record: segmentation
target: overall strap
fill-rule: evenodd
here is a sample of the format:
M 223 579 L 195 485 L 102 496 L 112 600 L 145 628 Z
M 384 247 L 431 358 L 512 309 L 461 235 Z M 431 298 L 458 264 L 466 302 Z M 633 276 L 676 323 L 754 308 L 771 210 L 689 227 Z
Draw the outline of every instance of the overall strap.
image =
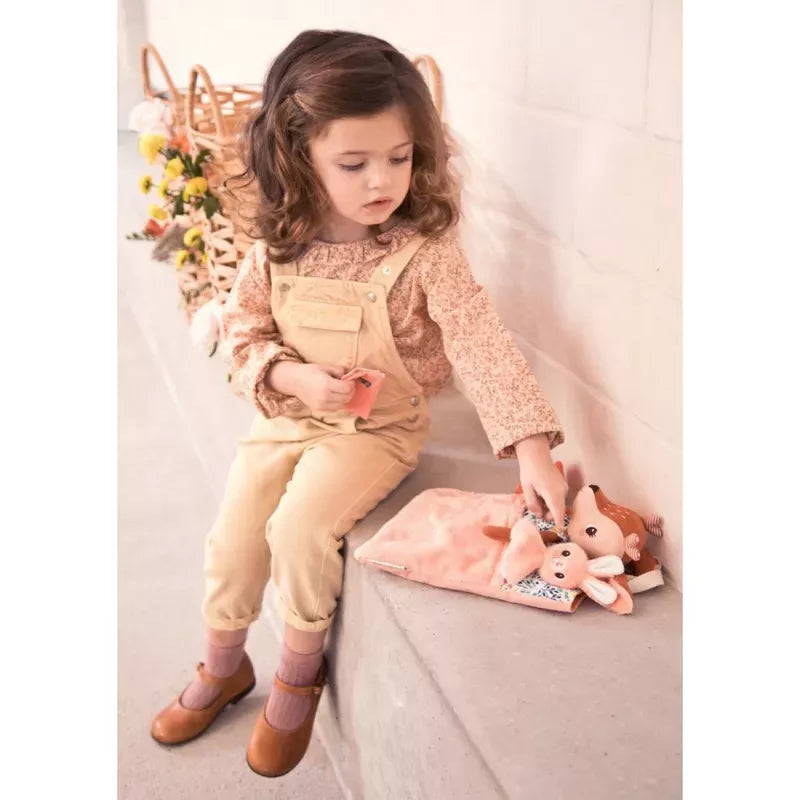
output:
M 402 247 L 397 251 L 383 258 L 371 278 L 370 282 L 383 285 L 387 295 L 412 258 L 425 241 L 427 237 L 422 234 L 417 233 Z
M 271 261 L 269 262 L 271 282 L 274 283 L 278 278 L 285 277 L 291 277 L 299 275 L 296 262 L 291 262 L 284 264 L 277 264 Z
M 277 278 L 297 276 L 298 272 L 296 262 L 293 261 L 285 264 L 276 264 L 269 259 L 269 255 L 266 243 L 262 240 L 257 240 L 256 245 L 256 257 L 258 262 L 268 264 L 269 268 L 271 282 L 274 283 Z

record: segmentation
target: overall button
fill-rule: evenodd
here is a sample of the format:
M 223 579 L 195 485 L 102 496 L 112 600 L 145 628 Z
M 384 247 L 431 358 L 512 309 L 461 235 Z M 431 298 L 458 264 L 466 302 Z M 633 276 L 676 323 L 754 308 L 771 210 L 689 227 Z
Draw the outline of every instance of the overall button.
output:
M 391 267 L 389 266 L 385 266 L 381 269 L 384 275 L 389 275 L 391 272 Z
M 289 291 L 291 287 L 290 285 L 286 283 L 282 283 L 281 285 L 280 283 L 279 289 L 281 292 L 285 292 Z
M 366 296 L 369 301 L 372 302 L 376 302 L 377 298 L 377 295 L 373 292 L 368 292 Z
M 419 405 L 420 401 L 420 399 L 418 396 L 414 396 L 410 398 L 410 404 L 415 407 Z

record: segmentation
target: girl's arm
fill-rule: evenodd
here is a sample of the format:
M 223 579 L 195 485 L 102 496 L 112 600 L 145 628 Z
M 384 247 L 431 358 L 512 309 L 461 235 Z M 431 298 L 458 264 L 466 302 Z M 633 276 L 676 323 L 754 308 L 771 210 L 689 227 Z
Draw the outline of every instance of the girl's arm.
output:
M 563 430 L 552 407 L 544 396 L 530 367 L 491 305 L 487 291 L 476 282 L 453 229 L 432 239 L 419 253 L 423 287 L 427 296 L 429 316 L 441 327 L 446 355 L 464 384 L 467 396 L 475 406 L 497 458 L 517 457 L 520 463 L 520 479 L 528 508 L 543 517 L 546 505 L 558 526 L 562 526 L 567 485 L 550 458 L 550 449 L 564 442 Z
M 551 448 L 564 442 L 564 433 L 554 411 L 544 396 L 530 367 L 491 305 L 487 291 L 475 281 L 455 231 L 451 230 L 438 237 L 432 237 L 419 253 L 422 287 L 427 297 L 429 316 L 441 327 L 446 355 L 464 384 L 467 396 L 475 406 L 497 458 L 515 457 L 515 443 L 530 436 L 544 434 Z
M 266 379 L 269 370 L 276 363 L 284 361 L 303 362 L 298 353 L 283 344 L 271 312 L 270 301 L 271 285 L 268 262 L 262 248 L 253 245 L 244 255 L 236 280 L 222 311 L 222 344 L 230 367 L 232 388 L 236 393 L 254 403 L 263 415 L 269 418 L 277 416 L 298 405 L 296 398 L 277 391 L 270 387 Z

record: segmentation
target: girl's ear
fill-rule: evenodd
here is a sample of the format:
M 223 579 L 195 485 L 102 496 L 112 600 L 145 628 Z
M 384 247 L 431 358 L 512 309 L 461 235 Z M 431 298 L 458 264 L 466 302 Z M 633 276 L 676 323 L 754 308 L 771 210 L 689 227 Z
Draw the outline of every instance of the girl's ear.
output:
M 604 606 L 608 606 L 614 603 L 617 599 L 617 593 L 616 589 L 605 582 L 596 578 L 588 577 L 581 583 L 580 588 L 590 597 L 598 603 Z
M 589 560 L 587 567 L 589 575 L 597 577 L 609 577 L 624 573 L 624 566 L 622 561 L 617 555 L 607 555 Z

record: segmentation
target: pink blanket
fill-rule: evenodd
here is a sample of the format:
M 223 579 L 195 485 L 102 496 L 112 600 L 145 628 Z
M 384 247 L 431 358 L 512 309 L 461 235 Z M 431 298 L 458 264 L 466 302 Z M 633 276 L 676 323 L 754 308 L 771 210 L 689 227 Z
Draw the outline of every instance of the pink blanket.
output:
M 564 612 L 573 612 L 586 595 L 580 590 L 568 590 L 548 584 L 532 573 L 518 583 L 502 585 L 498 573 L 498 566 L 505 544 L 487 537 L 482 530 L 484 526 L 511 527 L 523 514 L 523 497 L 518 494 L 480 494 L 451 489 L 432 489 L 420 493 L 354 553 L 356 560 L 412 580 L 435 586 L 487 596 L 511 602 Z

